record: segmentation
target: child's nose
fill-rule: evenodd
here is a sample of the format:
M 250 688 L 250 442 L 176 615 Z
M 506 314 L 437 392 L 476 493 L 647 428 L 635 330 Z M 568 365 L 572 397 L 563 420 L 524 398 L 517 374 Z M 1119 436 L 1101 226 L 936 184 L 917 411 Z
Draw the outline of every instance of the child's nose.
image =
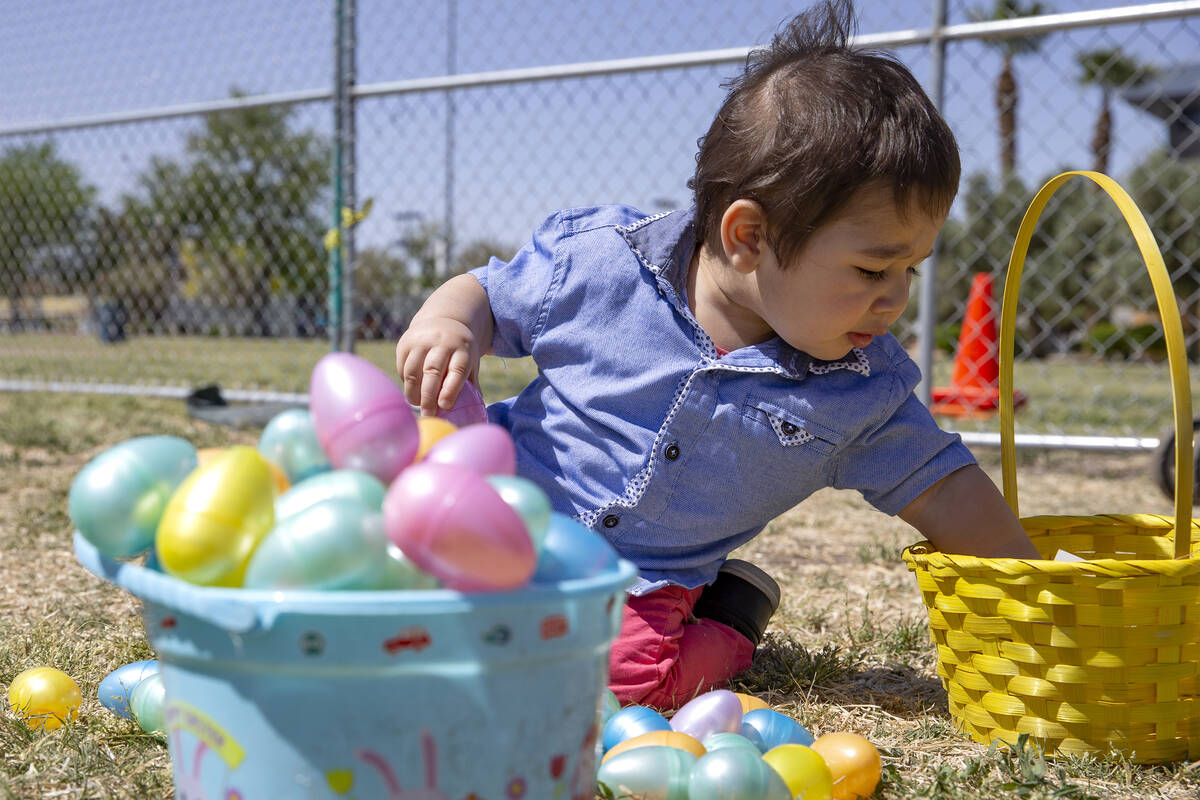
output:
M 904 309 L 908 301 L 911 278 L 906 272 L 901 278 L 888 280 L 873 304 L 872 310 L 881 314 L 898 313 Z

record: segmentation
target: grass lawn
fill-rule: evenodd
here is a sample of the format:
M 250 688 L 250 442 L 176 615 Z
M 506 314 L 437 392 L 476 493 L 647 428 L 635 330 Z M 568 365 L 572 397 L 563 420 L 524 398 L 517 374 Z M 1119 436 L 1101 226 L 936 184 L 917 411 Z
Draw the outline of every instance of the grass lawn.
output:
M 947 697 L 934 672 L 935 656 L 916 583 L 897 556 L 901 547 L 917 538 L 901 521 L 878 514 L 853 493 L 825 490 L 771 523 L 765 532 L 738 553 L 770 570 L 784 588 L 784 598 L 754 667 L 730 687 L 752 693 L 805 723 L 815 733 L 850 729 L 870 737 L 885 757 L 885 780 L 876 796 L 893 800 L 924 798 L 1194 798 L 1200 795 L 1200 763 L 1145 767 L 1087 757 L 1043 761 L 1032 748 L 1018 753 L 989 751 L 958 734 L 947 712 Z M 137 600 L 90 575 L 74 561 L 65 495 L 77 471 L 99 451 L 137 434 L 174 434 L 203 447 L 256 442 L 258 430 L 231 430 L 188 419 L 182 402 L 174 399 L 0 392 L 0 689 L 28 666 L 56 666 L 76 678 L 85 696 L 79 721 L 46 734 L 31 732 L 6 711 L 0 714 L 0 798 L 168 798 L 173 790 L 166 747 L 104 710 L 96 699 L 97 682 L 117 666 L 154 656 L 144 637 Z M 1020 452 L 1021 507 L 1025 514 L 1171 513 L 1171 505 L 1150 480 L 1149 455 Z M 526 361 L 505 365 L 489 358 L 482 380 L 488 400 L 507 395 L 531 375 Z M 323 348 L 297 353 L 265 347 L 256 356 L 264 369 L 304 375 Z M 386 365 L 391 347 L 363 347 L 364 354 Z M 999 479 L 995 453 L 979 451 L 988 472 Z M 188 363 L 183 372 L 201 377 L 200 365 Z M 196 353 L 179 350 L 171 358 L 192 359 Z M 125 358 L 136 357 L 132 342 Z M 0 371 L 11 376 L 6 359 Z

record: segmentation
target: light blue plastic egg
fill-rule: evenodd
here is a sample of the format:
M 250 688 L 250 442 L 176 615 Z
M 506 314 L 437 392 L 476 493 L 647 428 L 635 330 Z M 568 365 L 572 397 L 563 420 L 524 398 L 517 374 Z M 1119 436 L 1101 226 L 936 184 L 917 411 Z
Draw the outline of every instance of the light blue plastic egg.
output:
M 347 469 L 341 469 L 320 473 L 295 484 L 275 500 L 275 519 L 277 523 L 322 501 L 333 499 L 353 500 L 376 511 L 381 511 L 386 488 L 376 477 L 364 471 Z
M 690 735 L 700 741 L 711 733 L 721 731 L 735 733 L 741 730 L 743 715 L 741 702 L 736 694 L 728 690 L 721 689 L 702 693 L 686 703 L 672 716 L 670 723 L 673 730 Z
M 688 785 L 688 800 L 792 800 L 792 794 L 784 780 L 770 765 L 765 762 L 757 751 L 738 748 L 723 748 L 704 754 L 691 769 Z
M 750 739 L 740 733 L 720 732 L 714 732 L 700 741 L 708 752 L 723 749 L 740 749 L 751 753 L 760 758 L 763 751 Z M 755 731 L 756 738 L 761 742 L 761 736 Z
M 617 553 L 603 537 L 568 516 L 552 511 L 532 581 L 536 583 L 548 583 L 571 579 L 590 577 L 615 568 L 618 560 Z
M 441 584 L 435 577 L 423 571 L 404 555 L 400 548 L 389 542 L 387 546 L 387 562 L 381 576 L 379 584 L 374 588 L 381 590 L 427 590 L 440 588 Z
M 605 688 L 600 699 L 600 711 L 599 716 L 601 728 L 606 725 L 609 720 L 621 707 L 621 703 L 615 694 L 611 689 Z
M 619 753 L 605 761 L 597 771 L 597 782 L 606 786 L 615 797 L 635 797 L 650 800 L 689 800 L 689 776 L 698 760 L 692 753 L 668 746 L 648 746 L 636 748 Z
M 653 731 L 671 731 L 670 722 L 659 712 L 646 706 L 630 705 L 615 712 L 604 726 L 601 739 L 606 751 L 627 739 Z
M 132 692 L 143 679 L 158 672 L 159 664 L 157 660 L 144 660 L 124 665 L 111 672 L 100 681 L 97 692 L 99 700 L 102 706 L 117 716 L 127 719 L 131 718 L 130 699 Z
M 762 738 L 764 752 L 782 744 L 797 744 L 808 746 L 813 743 L 814 737 L 800 723 L 783 713 L 770 709 L 754 709 L 743 716 L 743 735 L 747 735 L 744 727 L 748 726 L 756 731 Z
M 87 463 L 76 476 L 69 491 L 68 508 L 72 522 L 82 535 L 103 554 L 118 558 L 131 557 L 144 551 L 153 543 L 159 521 L 173 492 L 198 465 L 195 446 L 181 438 L 169 436 L 144 436 L 130 439 L 104 451 Z
M 353 500 L 331 499 L 316 504 L 276 524 L 254 551 L 246 569 L 243 586 L 252 589 L 297 589 L 328 590 L 371 589 L 378 586 L 387 562 L 387 543 L 381 513 Z
M 129 706 L 132 717 L 143 731 L 150 734 L 161 736 L 165 735 L 165 689 L 161 672 L 156 672 L 142 679 L 131 692 Z
M 281 468 L 293 485 L 317 474 L 331 469 L 330 460 L 320 446 L 310 411 L 298 408 L 283 411 L 270 420 L 262 432 L 258 445 L 259 452 L 266 458 Z
M 486 479 L 498 493 L 503 501 L 519 514 L 525 524 L 535 549 L 540 551 L 550 522 L 551 508 L 549 498 L 543 490 L 531 481 L 520 477 L 508 475 L 489 475 Z

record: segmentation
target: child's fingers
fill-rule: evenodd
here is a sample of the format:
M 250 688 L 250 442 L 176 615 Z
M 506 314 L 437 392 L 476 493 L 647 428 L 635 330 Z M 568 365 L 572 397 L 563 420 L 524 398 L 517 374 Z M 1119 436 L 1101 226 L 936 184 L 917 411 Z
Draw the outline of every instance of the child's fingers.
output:
M 399 367 L 404 393 L 408 402 L 415 406 L 419 406 L 421 402 L 421 388 L 424 374 L 423 369 L 427 351 L 423 349 L 409 350 L 403 357 L 404 361 Z
M 450 352 L 443 348 L 433 348 L 426 355 L 421 369 L 422 375 L 420 382 L 419 402 L 422 416 L 434 416 L 437 411 L 437 402 L 447 370 Z
M 470 371 L 471 359 L 466 350 L 455 350 L 451 355 L 438 399 L 438 404 L 441 409 L 449 410 L 453 405 Z

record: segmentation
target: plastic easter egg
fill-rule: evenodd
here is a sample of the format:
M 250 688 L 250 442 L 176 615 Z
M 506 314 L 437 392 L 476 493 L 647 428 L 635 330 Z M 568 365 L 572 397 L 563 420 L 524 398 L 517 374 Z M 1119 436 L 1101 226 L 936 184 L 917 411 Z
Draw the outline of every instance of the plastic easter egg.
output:
M 649 800 L 689 800 L 688 788 L 689 776 L 698 760 L 694 754 L 671 747 L 648 746 L 621 753 L 603 763 L 597 773 L 597 782 L 607 787 L 615 798 L 634 797 Z
M 124 665 L 111 672 L 99 682 L 97 693 L 101 705 L 117 716 L 127 719 L 131 718 L 129 703 L 133 689 L 145 678 L 158 672 L 159 664 L 157 660 L 144 660 Z
M 131 692 L 129 705 L 132 717 L 144 732 L 154 735 L 165 736 L 165 689 L 161 672 L 156 672 L 142 680 Z
M 690 773 L 688 787 L 688 800 L 792 800 L 793 796 L 788 786 L 778 772 L 764 761 L 759 753 L 751 745 L 750 749 L 726 748 L 710 751 L 696 762 Z
M 832 800 L 832 773 L 820 755 L 808 747 L 798 744 L 784 744 L 768 750 L 761 758 L 782 777 L 793 797 L 802 798 L 806 800 Z
M 49 731 L 57 729 L 66 721 L 74 720 L 82 700 L 81 692 L 75 681 L 66 673 L 51 667 L 36 667 L 25 670 L 14 677 L 7 691 L 8 701 L 12 710 L 30 729 Z
M 753 710 L 770 708 L 769 704 L 757 697 L 753 695 L 742 693 L 735 693 L 741 703 L 743 714 Z
M 765 752 L 770 748 L 762 736 L 758 729 L 745 722 L 743 716 L 743 723 L 740 735 L 752 744 L 759 750 L 760 754 Z
M 387 542 L 387 558 L 379 581 L 374 588 L 381 590 L 428 590 L 440 588 L 441 584 L 435 577 L 421 570 L 393 543 Z
M 351 500 L 377 511 L 381 511 L 386 489 L 378 479 L 368 473 L 357 470 L 332 470 L 315 475 L 296 484 L 275 501 L 274 509 L 276 524 L 321 502 L 333 499 Z
M 741 730 L 742 718 L 741 703 L 733 692 L 726 690 L 714 690 L 699 695 L 680 707 L 670 720 L 671 729 L 702 739 L 712 733 L 717 732 L 735 733 Z
M 291 484 L 286 474 L 280 466 L 263 457 L 270 469 L 276 494 L 281 495 L 289 489 Z M 219 447 L 202 448 L 197 451 L 197 466 L 202 468 L 227 452 L 229 448 Z
M 600 703 L 599 719 L 601 728 L 602 729 L 613 715 L 621 709 L 621 705 L 619 700 L 611 689 L 605 688 L 601 696 Z
M 436 463 L 426 460 L 407 469 L 393 482 L 386 495 L 383 508 L 387 535 L 418 567 L 436 577 L 448 588 L 467 592 L 508 590 L 526 584 L 535 569 L 537 556 L 521 518 L 500 497 L 483 476 L 464 466 Z
M 622 741 L 608 750 L 601 763 L 625 751 L 650 746 L 663 746 L 672 747 L 692 753 L 698 758 L 704 755 L 706 751 L 701 743 L 690 735 L 670 730 L 654 730 Z
M 311 413 L 306 409 L 297 408 L 282 411 L 270 420 L 261 432 L 257 450 L 270 462 L 279 466 L 286 475 L 290 483 L 294 484 L 332 468 L 329 458 L 322 449 L 317 437 Z
M 322 357 L 315 366 L 310 379 L 310 409 L 318 440 L 333 466 L 340 469 L 357 469 L 366 471 L 387 485 L 412 462 L 417 450 L 418 436 L 416 419 L 401 389 L 381 370 L 366 360 L 348 353 L 331 353 Z
M 422 416 L 417 419 L 418 435 L 418 448 L 414 459 L 414 463 L 420 462 L 425 456 L 434 444 L 457 430 L 457 426 L 451 422 L 440 417 Z
M 509 432 L 500 425 L 486 423 L 461 428 L 436 442 L 425 456 L 422 463 L 435 463 L 461 465 L 468 467 L 483 475 L 514 475 L 516 470 L 515 446 Z
M 874 791 L 881 777 L 882 766 L 879 752 L 869 740 L 858 734 L 843 732 L 826 734 L 817 738 L 811 746 L 825 761 L 831 772 L 833 780 L 832 797 L 836 800 L 853 800 L 857 798 L 870 796 Z
M 387 558 L 387 540 L 383 530 L 382 515 L 377 511 L 355 501 L 346 499 L 330 499 L 316 504 L 287 518 L 273 528 L 255 549 L 246 568 L 243 586 L 249 589 L 283 589 L 346 590 L 375 588 L 381 581 Z
M 547 583 L 571 579 L 590 577 L 614 568 L 619 558 L 611 544 L 600 535 L 566 515 L 552 512 L 545 536 L 543 540 L 533 581 L 537 583 Z
M 669 721 L 659 712 L 646 706 L 632 705 L 615 711 L 603 727 L 601 741 L 606 752 L 622 742 L 651 731 L 667 731 L 671 729 Z
M 451 409 L 445 410 L 439 408 L 435 417 L 449 421 L 459 428 L 478 423 L 486 423 L 488 419 L 487 411 L 480 390 L 471 381 L 466 381 L 462 387 Z
M 264 458 L 253 447 L 235 447 L 188 477 L 171 498 L 157 529 L 156 547 L 161 565 L 167 573 L 194 584 L 232 587 L 240 586 L 246 566 L 254 549 L 271 528 L 274 520 L 273 506 L 275 497 L 271 473 Z
M 511 507 L 522 519 L 536 550 L 540 550 L 545 538 L 550 520 L 551 508 L 549 498 L 541 488 L 527 479 L 510 475 L 490 475 L 485 479 L 497 492 L 503 501 Z
M 813 736 L 798 722 L 787 715 L 772 709 L 756 709 L 743 715 L 743 723 L 755 729 L 761 736 L 766 748 L 770 749 L 785 744 L 812 745 Z
M 104 451 L 87 463 L 74 478 L 68 495 L 68 509 L 72 522 L 84 537 L 105 555 L 118 558 L 130 557 L 145 551 L 154 541 L 156 529 L 172 493 L 197 466 L 197 449 L 186 440 L 170 436 L 144 436 L 127 440 Z
M 729 748 L 745 750 L 760 758 L 762 753 L 755 743 L 739 733 L 721 732 L 714 732 L 700 740 L 706 751 L 710 753 L 716 750 Z

